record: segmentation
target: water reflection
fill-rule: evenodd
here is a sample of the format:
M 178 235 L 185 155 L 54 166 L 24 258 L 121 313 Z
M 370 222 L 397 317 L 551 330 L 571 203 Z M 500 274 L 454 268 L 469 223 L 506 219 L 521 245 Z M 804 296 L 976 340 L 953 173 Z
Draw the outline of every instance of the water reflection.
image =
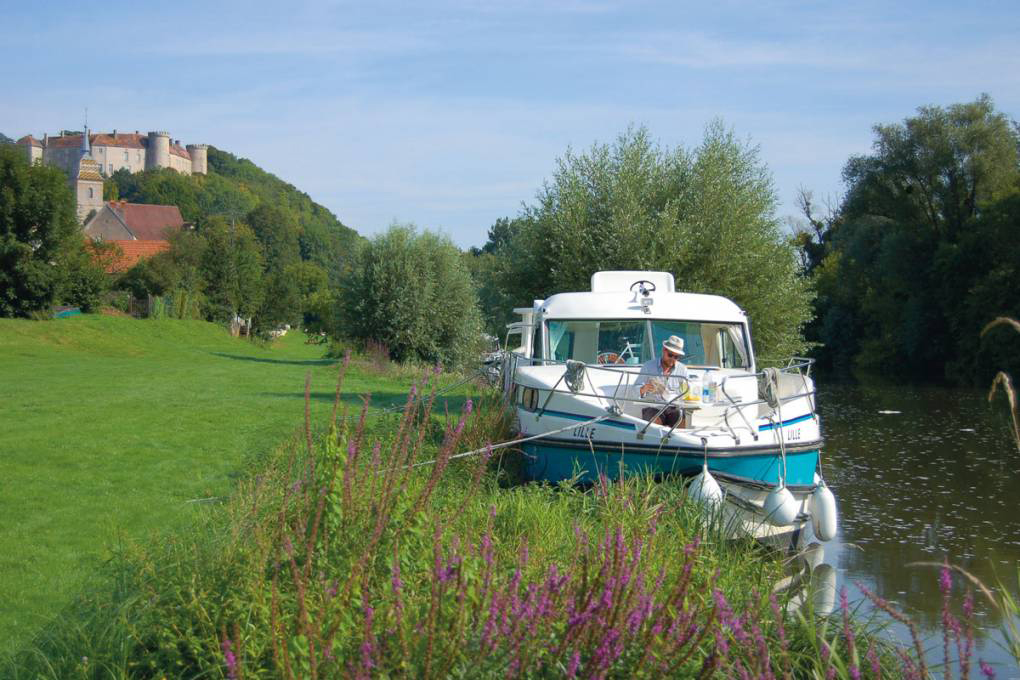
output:
M 992 586 L 999 578 L 1015 587 L 1020 551 L 1020 459 L 1004 411 L 990 409 L 982 391 L 928 387 L 821 385 L 818 402 L 826 439 L 823 464 L 826 478 L 836 494 L 841 515 L 841 535 L 827 546 L 826 562 L 838 569 L 840 583 L 856 594 L 853 583 L 860 582 L 901 607 L 929 632 L 940 630 L 941 595 L 938 590 L 936 569 L 905 566 L 913 562 L 940 562 L 946 557 Z M 997 612 L 976 598 L 981 627 L 994 628 L 999 624 Z M 964 584 L 959 578 L 954 584 L 959 594 Z

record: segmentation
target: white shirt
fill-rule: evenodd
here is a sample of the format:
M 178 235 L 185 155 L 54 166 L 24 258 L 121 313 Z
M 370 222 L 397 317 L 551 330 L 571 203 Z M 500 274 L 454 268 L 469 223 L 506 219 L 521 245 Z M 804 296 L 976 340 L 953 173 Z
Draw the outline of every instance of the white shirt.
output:
M 664 373 L 661 362 L 661 357 L 657 357 L 643 364 L 635 384 L 640 386 L 653 381 L 658 381 L 664 384 L 667 394 L 661 395 L 651 392 L 647 392 L 644 398 L 662 401 L 668 401 L 682 391 L 686 386 L 686 379 L 688 375 L 686 366 L 678 360 L 669 374 Z

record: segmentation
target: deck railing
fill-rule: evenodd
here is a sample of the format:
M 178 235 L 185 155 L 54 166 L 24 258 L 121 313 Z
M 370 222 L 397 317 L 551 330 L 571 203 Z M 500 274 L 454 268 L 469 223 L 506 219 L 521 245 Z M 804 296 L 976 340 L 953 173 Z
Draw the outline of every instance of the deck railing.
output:
M 642 439 L 653 421 L 670 407 L 683 409 L 691 386 L 687 377 L 681 377 L 682 390 L 667 402 L 624 396 L 620 392 L 631 386 L 633 380 L 640 374 L 633 365 L 590 364 L 581 361 L 531 358 L 515 352 L 505 352 L 503 359 L 503 386 L 508 398 L 513 398 L 512 391 L 517 384 L 516 371 L 522 365 L 562 365 L 565 369 L 552 388 L 533 388 L 537 390 L 549 392 L 538 411 L 537 418 L 541 418 L 554 394 L 564 394 L 598 399 L 608 412 L 618 416 L 624 412 L 620 402 L 660 407 L 657 413 L 637 434 Z M 730 417 L 738 416 L 747 430 L 756 441 L 759 434 L 748 420 L 744 412 L 747 407 L 768 404 L 775 412 L 781 412 L 782 404 L 804 398 L 809 400 L 811 414 L 816 417 L 816 392 L 807 385 L 814 359 L 802 357 L 791 357 L 786 361 L 786 365 L 778 368 L 724 375 L 718 387 L 725 400 L 712 406 L 724 406 L 722 417 L 725 428 L 738 444 L 740 440 L 739 427 L 730 423 Z M 731 380 L 754 378 L 759 385 L 777 375 L 795 375 L 801 378 L 802 389 L 787 396 L 776 394 L 773 399 L 760 398 L 750 401 L 739 400 L 725 388 Z M 592 371 L 609 373 L 618 375 L 612 394 L 600 393 L 589 375 Z M 665 442 L 676 428 L 675 423 L 662 438 Z M 582 390 L 586 381 L 590 391 Z M 559 389 L 562 383 L 566 383 L 566 389 Z M 704 367 L 714 369 L 719 367 Z

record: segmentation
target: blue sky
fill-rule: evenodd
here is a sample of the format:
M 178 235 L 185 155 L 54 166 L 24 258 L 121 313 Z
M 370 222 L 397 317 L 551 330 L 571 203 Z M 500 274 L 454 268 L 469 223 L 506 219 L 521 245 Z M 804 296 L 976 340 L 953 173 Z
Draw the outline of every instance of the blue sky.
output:
M 873 123 L 900 121 L 922 105 L 967 101 L 986 91 L 1006 114 L 1020 118 L 1020 1 L 1006 2 L 529 2 L 348 3 L 344 2 L 233 3 L 207 2 L 142 3 L 0 2 L 0 73 L 5 91 L 0 103 L 0 131 L 12 137 L 80 127 L 85 106 L 95 130 L 166 130 L 184 143 L 205 142 L 247 158 L 310 194 L 362 234 L 376 233 L 395 220 L 447 232 L 460 246 L 481 245 L 494 219 L 518 213 L 522 202 L 530 202 L 565 150 L 611 140 L 631 124 L 644 124 L 663 145 L 693 147 L 716 116 L 755 145 L 774 175 L 781 218 L 794 214 L 797 188 L 804 185 L 820 199 L 840 196 L 840 171 L 848 155 L 869 151 Z

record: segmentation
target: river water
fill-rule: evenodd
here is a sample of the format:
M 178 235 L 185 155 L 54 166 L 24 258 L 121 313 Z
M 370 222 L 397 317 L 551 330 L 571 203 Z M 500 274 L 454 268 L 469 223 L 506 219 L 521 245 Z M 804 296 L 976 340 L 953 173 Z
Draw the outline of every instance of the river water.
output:
M 1001 581 L 1016 595 L 1020 549 L 1020 453 L 1013 441 L 1005 407 L 990 408 L 983 391 L 943 388 L 853 384 L 828 384 L 821 378 L 818 399 L 824 435 L 823 471 L 835 494 L 841 515 L 839 537 L 825 545 L 824 560 L 835 572 L 837 589 L 845 585 L 851 600 L 857 599 L 866 612 L 870 608 L 855 585 L 860 583 L 895 604 L 917 622 L 927 637 L 933 662 L 942 661 L 941 624 L 942 601 L 936 568 L 909 566 L 913 562 L 939 562 L 947 558 L 995 588 Z M 976 621 L 983 634 L 978 639 L 977 656 L 997 663 L 1000 678 L 1020 676 L 1013 658 L 999 646 L 1001 617 L 976 595 Z M 958 599 L 965 584 L 962 578 L 955 578 L 954 591 Z M 894 634 L 904 638 L 906 629 L 894 628 Z

